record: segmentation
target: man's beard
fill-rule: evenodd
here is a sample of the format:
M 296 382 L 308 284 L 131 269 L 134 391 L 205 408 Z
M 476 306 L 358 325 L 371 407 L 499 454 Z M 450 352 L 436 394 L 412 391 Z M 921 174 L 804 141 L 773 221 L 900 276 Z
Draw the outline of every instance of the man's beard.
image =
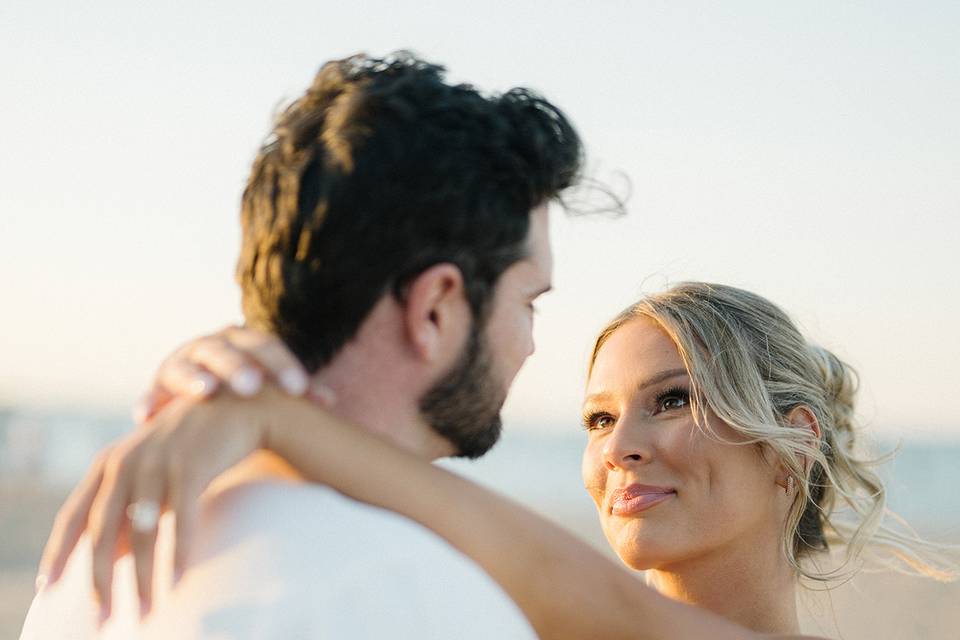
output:
M 499 438 L 502 425 L 500 412 L 505 398 L 492 375 L 492 358 L 485 340 L 474 322 L 467 343 L 454 368 L 420 399 L 420 411 L 435 432 L 447 439 L 456 449 L 455 456 L 473 459 L 480 457 L 492 448 Z

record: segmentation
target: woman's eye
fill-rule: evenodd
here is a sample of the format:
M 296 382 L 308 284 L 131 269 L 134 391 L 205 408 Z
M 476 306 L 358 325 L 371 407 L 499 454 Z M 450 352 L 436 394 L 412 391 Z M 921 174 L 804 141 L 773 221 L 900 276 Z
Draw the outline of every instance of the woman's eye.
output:
M 584 418 L 584 427 L 588 430 L 603 429 L 614 426 L 615 420 L 611 415 L 607 414 L 598 413 L 589 415 Z
M 684 408 L 689 405 L 689 393 L 684 390 L 673 390 L 661 394 L 657 399 L 657 406 L 659 411 L 665 411 Z

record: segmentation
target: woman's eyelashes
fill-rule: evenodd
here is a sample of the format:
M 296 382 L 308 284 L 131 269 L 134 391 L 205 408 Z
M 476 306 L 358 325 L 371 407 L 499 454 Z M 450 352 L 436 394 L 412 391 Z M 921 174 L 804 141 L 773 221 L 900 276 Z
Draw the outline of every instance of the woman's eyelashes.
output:
M 615 418 L 609 413 L 601 411 L 586 412 L 583 417 L 583 427 L 588 431 L 606 428 L 612 426 L 615 422 Z
M 678 409 L 684 409 L 689 406 L 690 398 L 689 390 L 680 386 L 675 386 L 660 392 L 656 395 L 655 406 L 655 412 L 658 413 Z
M 654 395 L 649 407 L 643 412 L 650 417 L 665 413 L 688 409 L 690 402 L 690 393 L 687 388 L 680 386 L 674 386 L 661 391 Z M 588 431 L 607 429 L 615 425 L 617 420 L 616 416 L 611 412 L 597 409 L 585 412 L 582 421 L 584 428 Z

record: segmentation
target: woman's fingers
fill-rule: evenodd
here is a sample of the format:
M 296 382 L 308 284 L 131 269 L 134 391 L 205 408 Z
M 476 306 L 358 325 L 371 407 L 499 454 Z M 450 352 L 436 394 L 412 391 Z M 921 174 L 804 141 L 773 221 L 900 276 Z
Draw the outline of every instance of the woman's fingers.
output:
M 146 453 L 140 461 L 129 502 L 125 509 L 125 514 L 129 519 L 129 534 L 134 560 L 141 618 L 145 617 L 151 609 L 154 566 L 154 556 L 159 519 L 166 492 L 166 476 L 162 459 Z
M 154 381 L 153 387 L 142 397 L 133 410 L 134 420 L 140 425 L 151 419 L 176 397 L 194 396 L 203 398 L 211 396 L 220 386 L 220 380 L 207 369 L 193 360 L 189 350 L 181 349 L 162 364 Z
M 91 545 L 94 595 L 99 603 L 101 625 L 111 614 L 114 562 L 127 542 L 134 555 L 136 581 L 143 616 L 149 612 L 153 599 L 157 529 L 161 508 L 165 505 L 175 512 L 175 579 L 186 569 L 199 511 L 199 496 L 213 478 L 262 446 L 265 436 L 265 417 L 248 403 L 227 393 L 205 402 L 192 398 L 175 399 L 149 423 L 113 447 L 95 466 L 65 506 L 50 540 L 41 571 L 54 571 L 58 575 L 84 527 L 88 532 Z M 267 391 L 279 396 L 279 391 Z
M 308 390 L 308 375 L 298 360 L 277 336 L 253 329 L 240 327 L 229 327 L 222 332 L 225 339 L 231 344 L 255 360 L 278 384 L 288 395 L 301 396 Z
M 157 374 L 154 387 L 156 391 L 164 392 L 171 397 L 184 397 L 188 396 L 207 397 L 213 394 L 221 384 L 217 372 L 205 366 L 195 354 L 193 348 L 176 354 L 162 364 Z M 207 341 L 211 338 L 197 345 L 198 349 L 208 350 L 212 348 Z M 161 407 L 157 407 L 153 413 L 158 412 Z
M 203 367 L 219 380 L 227 383 L 232 391 L 238 395 L 246 397 L 254 395 L 260 390 L 263 382 L 263 374 L 255 357 L 234 345 L 226 336 L 226 330 L 197 341 L 183 354 L 193 366 Z
M 329 409 L 335 406 L 337 399 L 336 394 L 333 389 L 326 384 L 315 380 L 308 385 L 308 389 L 305 396 L 308 400 L 320 407 L 325 409 Z
M 256 394 L 262 386 L 265 374 L 273 379 L 289 394 L 299 396 L 307 390 L 308 375 L 298 360 L 277 336 L 251 328 L 230 326 L 216 333 L 196 340 L 182 347 L 165 362 L 158 375 L 158 385 L 177 395 L 199 395 L 198 391 L 205 386 L 201 375 L 201 382 L 196 382 L 197 376 L 205 371 L 219 382 L 227 382 L 233 392 L 241 396 L 250 396 Z
M 130 454 L 113 454 L 105 466 L 101 487 L 94 500 L 90 511 L 89 526 L 93 560 L 93 580 L 94 594 L 100 607 L 100 616 L 99 620 L 101 624 L 109 617 L 112 603 L 112 589 L 113 567 L 120 531 L 124 524 L 125 509 L 130 495 L 129 477 L 134 463 Z
M 157 374 L 153 387 L 135 407 L 134 418 L 139 424 L 148 421 L 176 396 L 208 397 L 225 384 L 239 396 L 253 396 L 261 390 L 265 377 L 271 377 L 288 395 L 301 396 L 308 392 L 309 378 L 306 371 L 297 359 L 277 336 L 250 328 L 229 326 L 216 333 L 196 339 L 182 346 L 164 361 Z
M 142 425 L 146 423 L 150 420 L 166 406 L 175 396 L 166 389 L 155 383 L 154 387 L 140 398 L 133 407 L 132 414 L 135 425 Z
M 102 481 L 104 466 L 109 453 L 109 449 L 99 455 L 83 480 L 73 491 L 59 511 L 55 519 L 53 528 L 43 553 L 36 582 L 37 590 L 58 580 L 74 547 L 86 528 L 91 507 Z
M 188 564 L 194 529 L 199 512 L 199 495 L 202 491 L 197 488 L 197 482 L 186 479 L 183 473 L 177 473 L 172 480 L 168 497 L 169 503 L 175 514 L 174 567 L 174 586 L 178 583 Z

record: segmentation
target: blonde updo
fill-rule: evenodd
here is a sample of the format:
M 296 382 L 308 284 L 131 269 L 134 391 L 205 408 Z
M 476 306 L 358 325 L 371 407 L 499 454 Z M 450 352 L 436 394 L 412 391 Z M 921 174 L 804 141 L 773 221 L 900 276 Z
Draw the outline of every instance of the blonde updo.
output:
M 853 369 L 823 347 L 809 344 L 788 316 L 778 306 L 755 294 L 729 286 L 687 281 L 643 299 L 620 313 L 598 336 L 590 362 L 591 371 L 600 348 L 620 326 L 642 316 L 656 321 L 675 343 L 691 380 L 691 407 L 697 424 L 708 437 L 720 438 L 710 430 L 706 418 L 709 410 L 744 437 L 743 445 L 758 445 L 762 454 L 779 459 L 798 488 L 785 523 L 782 552 L 797 574 L 820 582 L 849 576 L 859 568 L 865 548 L 884 552 L 872 555 L 887 565 L 943 580 L 956 577 L 942 558 L 939 567 L 921 557 L 937 557 L 944 547 L 921 539 L 905 526 L 902 531 L 887 524 L 885 514 L 904 522 L 886 510 L 886 490 L 879 476 L 872 468 L 890 457 L 870 461 L 857 454 L 854 413 L 858 379 Z M 844 563 L 831 570 L 810 567 L 815 553 L 829 550 L 834 542 L 845 549 Z M 816 418 L 822 435 L 818 440 L 812 430 L 794 426 L 786 419 L 793 409 L 805 406 Z

